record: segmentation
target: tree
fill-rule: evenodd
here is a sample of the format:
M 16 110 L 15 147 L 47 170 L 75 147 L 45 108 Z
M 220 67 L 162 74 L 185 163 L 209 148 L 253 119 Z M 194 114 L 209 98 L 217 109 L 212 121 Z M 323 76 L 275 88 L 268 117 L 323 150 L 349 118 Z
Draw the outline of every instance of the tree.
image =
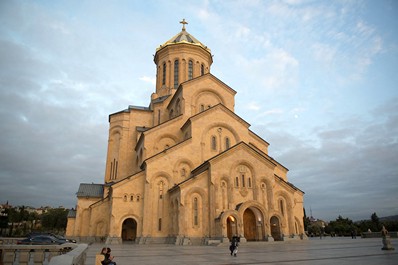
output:
M 65 230 L 66 229 L 67 221 L 67 215 L 69 210 L 61 208 L 56 208 L 58 209 L 51 209 L 47 212 L 43 214 L 41 220 L 43 229 L 46 230 L 58 233 Z
M 379 218 L 375 212 L 371 215 L 372 229 L 372 231 L 380 231 L 381 229 L 381 227 Z
M 306 212 L 304 207 L 303 209 L 304 213 L 303 221 L 304 223 L 304 231 L 308 231 L 308 227 L 309 227 L 311 223 L 309 217 L 306 216 Z
M 333 232 L 337 235 L 342 236 L 346 236 L 351 234 L 351 231 L 355 231 L 358 229 L 357 228 L 353 222 L 353 221 L 348 218 L 343 218 L 340 214 L 337 219 L 334 221 L 330 221 L 328 229 L 331 232 Z

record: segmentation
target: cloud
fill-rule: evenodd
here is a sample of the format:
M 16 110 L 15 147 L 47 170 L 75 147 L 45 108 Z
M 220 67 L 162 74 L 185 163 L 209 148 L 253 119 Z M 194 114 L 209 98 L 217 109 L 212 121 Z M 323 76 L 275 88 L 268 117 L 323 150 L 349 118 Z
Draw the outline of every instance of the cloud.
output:
M 289 181 L 305 191 L 305 205 L 308 211 L 311 206 L 315 216 L 328 220 L 333 220 L 340 214 L 356 220 L 368 218 L 373 212 L 377 212 L 381 216 L 395 213 L 398 208 L 398 199 L 396 193 L 398 189 L 398 164 L 394 161 L 398 154 L 398 143 L 397 139 L 398 131 L 398 110 L 397 97 L 386 104 L 377 108 L 372 112 L 376 119 L 369 120 L 363 117 L 343 117 L 330 123 L 314 128 L 314 137 L 319 141 L 319 145 L 314 145 L 314 140 L 310 141 L 306 138 L 302 139 L 281 129 L 277 130 L 261 129 L 267 141 L 271 144 L 270 148 L 275 159 L 290 169 L 289 176 Z M 268 128 L 276 128 L 272 126 L 264 125 Z
M 145 82 L 149 83 L 153 85 L 156 85 L 156 78 L 145 76 L 143 76 L 139 78 L 141 80 Z

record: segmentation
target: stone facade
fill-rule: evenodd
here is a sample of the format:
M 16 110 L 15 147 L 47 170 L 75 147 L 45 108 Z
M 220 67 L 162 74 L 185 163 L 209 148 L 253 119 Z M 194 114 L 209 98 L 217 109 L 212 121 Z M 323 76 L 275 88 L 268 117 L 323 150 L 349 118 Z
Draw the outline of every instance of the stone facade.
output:
M 104 184 L 81 184 L 77 196 L 77 207 L 68 216 L 67 236 L 89 241 L 104 239 L 109 243 L 119 243 L 125 241 L 144 243 L 202 244 L 228 241 L 234 235 L 239 235 L 242 241 L 282 240 L 302 237 L 304 233 L 303 220 L 303 192 L 287 181 L 287 169 L 268 155 L 268 143 L 248 128 L 251 126 L 234 112 L 234 99 L 236 91 L 211 74 L 212 55 L 210 49 L 204 45 L 187 32 L 183 23 L 183 30 L 156 50 L 154 61 L 157 67 L 156 92 L 152 94 L 149 107 L 130 106 L 125 110 L 109 115 L 109 139 Z

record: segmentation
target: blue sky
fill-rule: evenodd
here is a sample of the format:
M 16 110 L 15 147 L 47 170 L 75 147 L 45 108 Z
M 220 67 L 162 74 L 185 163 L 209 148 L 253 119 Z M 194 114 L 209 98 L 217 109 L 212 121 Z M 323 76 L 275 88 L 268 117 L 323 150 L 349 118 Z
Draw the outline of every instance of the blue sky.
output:
M 134 105 L 148 106 L 151 94 L 155 89 L 154 82 L 156 69 L 152 59 L 156 48 L 182 30 L 178 22 L 185 18 L 188 22 L 187 31 L 211 49 L 214 60 L 211 73 L 238 92 L 235 98 L 235 112 L 252 125 L 250 129 L 270 143 L 269 154 L 289 169 L 288 180 L 305 192 L 305 207 L 308 215 L 327 220 L 333 220 L 340 215 L 355 220 L 368 219 L 373 212 L 383 216 L 398 214 L 398 74 L 398 1 L 312 1 L 308 0 L 262 1 L 160 1 L 0 1 L 0 131 L 3 136 L 0 141 L 0 203 L 7 202 L 16 205 L 75 207 L 79 183 L 102 183 L 104 175 L 108 127 L 108 115 Z

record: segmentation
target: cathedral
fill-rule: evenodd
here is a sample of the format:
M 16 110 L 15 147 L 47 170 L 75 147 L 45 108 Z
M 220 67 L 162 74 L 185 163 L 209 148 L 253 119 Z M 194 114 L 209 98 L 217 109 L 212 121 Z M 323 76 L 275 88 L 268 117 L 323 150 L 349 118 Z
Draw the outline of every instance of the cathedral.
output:
M 234 236 L 239 236 L 241 242 L 252 241 L 279 241 L 304 238 L 303 209 L 303 191 L 287 181 L 288 169 L 268 155 L 269 143 L 249 129 L 250 124 L 234 112 L 236 91 L 212 74 L 210 70 L 213 60 L 211 50 L 185 30 L 187 22 L 182 20 L 182 31 L 158 47 L 154 56 L 156 68 L 156 90 L 151 96 L 149 106 L 133 106 L 109 115 L 109 132 L 104 184 L 81 183 L 77 193 L 77 206 L 68 213 L 66 236 L 87 242 L 105 241 L 109 244 L 118 244 L 129 241 L 139 244 L 166 243 L 180 245 L 198 245 L 228 242 Z

